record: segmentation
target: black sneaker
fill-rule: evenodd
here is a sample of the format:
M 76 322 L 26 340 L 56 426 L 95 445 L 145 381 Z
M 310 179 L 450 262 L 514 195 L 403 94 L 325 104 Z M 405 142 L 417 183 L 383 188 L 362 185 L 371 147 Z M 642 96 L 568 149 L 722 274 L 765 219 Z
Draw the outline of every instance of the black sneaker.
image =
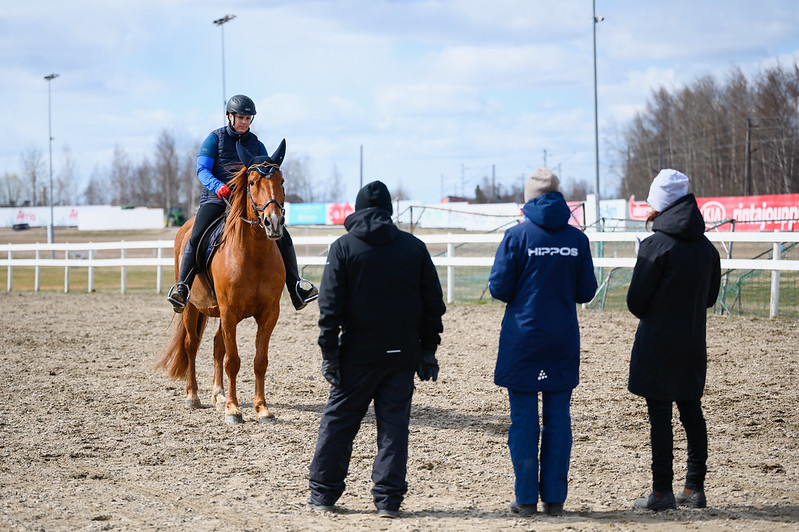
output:
M 297 311 L 304 309 L 307 305 L 309 303 L 317 299 L 319 294 L 317 288 L 309 281 L 301 278 L 296 284 L 294 294 L 290 294 L 292 303 Z
M 543 503 L 543 512 L 547 515 L 556 516 L 560 516 L 564 515 L 563 503 Z
M 680 506 L 686 506 L 692 508 L 706 508 L 707 506 L 706 496 L 703 490 L 691 490 L 685 489 L 674 495 L 676 504 Z
M 537 504 L 520 504 L 515 500 L 510 503 L 510 508 L 511 512 L 520 516 L 529 516 L 537 514 Z
M 393 519 L 398 517 L 399 513 L 398 510 L 382 509 L 378 509 L 377 515 L 381 518 Z
M 655 497 L 654 492 L 650 494 L 648 498 L 640 498 L 635 500 L 633 507 L 637 509 L 654 511 L 656 512 L 671 509 L 676 509 L 676 503 L 674 494 L 671 492 L 662 493 L 660 497 Z
M 314 502 L 312 498 L 309 497 L 306 506 L 308 508 L 320 512 L 334 512 L 336 509 L 334 505 L 327 505 L 319 503 Z
M 182 313 L 190 297 L 190 287 L 185 283 L 175 283 L 170 290 L 167 296 L 168 301 L 172 304 L 174 312 L 178 313 Z

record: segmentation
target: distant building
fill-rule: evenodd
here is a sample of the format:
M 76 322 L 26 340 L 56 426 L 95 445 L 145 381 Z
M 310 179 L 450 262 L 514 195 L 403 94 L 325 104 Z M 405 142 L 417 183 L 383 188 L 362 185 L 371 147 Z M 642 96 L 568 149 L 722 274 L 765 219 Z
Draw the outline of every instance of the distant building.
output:
M 441 203 L 470 203 L 470 199 L 462 197 L 454 196 L 445 196 L 441 201 Z

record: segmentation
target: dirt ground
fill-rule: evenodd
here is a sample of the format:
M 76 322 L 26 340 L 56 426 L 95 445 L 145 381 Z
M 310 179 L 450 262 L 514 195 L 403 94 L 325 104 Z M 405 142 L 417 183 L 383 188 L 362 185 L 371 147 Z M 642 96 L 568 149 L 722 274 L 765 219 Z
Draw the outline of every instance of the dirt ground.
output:
M 173 311 L 161 295 L 0 293 L 0 357 L 3 376 L 0 397 L 7 408 L 0 415 L 0 530 L 190 530 L 197 531 L 294 530 L 622 530 L 796 530 L 799 519 L 799 438 L 797 352 L 799 325 L 794 321 L 711 317 L 709 324 L 709 378 L 704 405 L 709 428 L 708 509 L 668 511 L 657 515 L 630 509 L 634 498 L 648 494 L 650 481 L 648 435 L 644 401 L 626 392 L 627 365 L 636 322 L 628 313 L 580 311 L 583 346 L 582 382 L 573 395 L 574 444 L 565 517 L 517 518 L 507 510 L 513 494 L 513 474 L 506 443 L 509 416 L 506 391 L 493 385 L 492 374 L 503 307 L 498 304 L 449 306 L 439 358 L 442 370 L 438 382 L 417 382 L 411 426 L 409 489 L 399 520 L 377 519 L 369 491 L 376 429 L 370 412 L 356 440 L 347 487 L 337 514 L 318 514 L 306 508 L 307 472 L 328 387 L 319 372 L 315 302 L 299 314 L 289 307 L 286 296 L 272 343 L 266 400 L 279 422 L 263 425 L 254 422 L 252 362 L 255 323 L 248 319 L 238 328 L 242 360 L 238 392 L 246 423 L 234 427 L 223 422 L 223 413 L 210 406 L 212 320 L 197 361 L 203 409 L 189 411 L 183 404 L 185 385 L 151 369 L 166 338 Z M 675 428 L 675 489 L 684 476 L 685 444 L 682 430 Z

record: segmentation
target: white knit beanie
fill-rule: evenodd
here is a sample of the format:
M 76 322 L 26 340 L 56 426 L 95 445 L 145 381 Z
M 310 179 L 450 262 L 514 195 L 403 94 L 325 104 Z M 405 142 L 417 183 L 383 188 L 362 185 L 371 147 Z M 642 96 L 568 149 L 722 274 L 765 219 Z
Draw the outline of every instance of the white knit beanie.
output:
M 655 211 L 661 212 L 688 193 L 688 186 L 689 178 L 679 171 L 672 169 L 663 169 L 658 174 L 653 181 L 651 185 L 647 202 Z
M 524 191 L 524 197 L 525 203 L 545 193 L 557 191 L 559 186 L 559 177 L 547 168 L 541 167 L 534 172 L 528 179 L 525 184 Z

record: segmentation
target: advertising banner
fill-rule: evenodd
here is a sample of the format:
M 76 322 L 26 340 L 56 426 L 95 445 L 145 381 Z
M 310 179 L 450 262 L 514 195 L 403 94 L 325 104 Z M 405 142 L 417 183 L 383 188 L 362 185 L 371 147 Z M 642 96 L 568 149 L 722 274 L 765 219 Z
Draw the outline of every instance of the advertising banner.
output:
M 784 194 L 778 195 L 736 196 L 726 197 L 707 197 L 697 198 L 697 204 L 707 225 L 723 231 L 753 231 L 762 232 L 785 231 L 799 231 L 799 194 Z M 651 210 L 647 202 L 637 202 L 632 195 L 629 201 L 629 213 L 631 218 L 637 220 L 645 220 Z

